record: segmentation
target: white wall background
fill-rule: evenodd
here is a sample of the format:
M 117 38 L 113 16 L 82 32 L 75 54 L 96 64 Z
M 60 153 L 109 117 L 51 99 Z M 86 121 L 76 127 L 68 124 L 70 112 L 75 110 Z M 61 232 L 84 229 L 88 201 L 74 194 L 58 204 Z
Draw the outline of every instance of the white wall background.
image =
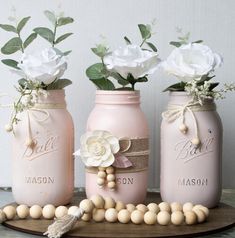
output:
M 217 80 L 223 82 L 235 81 L 235 5 L 235 0 L 114 0 L 35 0 L 0 0 L 0 23 L 7 23 L 11 8 L 15 6 L 19 17 L 31 15 L 32 19 L 24 31 L 28 31 L 34 27 L 45 25 L 51 26 L 43 14 L 43 10 L 58 10 L 58 5 L 61 5 L 66 14 L 75 19 L 75 24 L 66 27 L 65 30 L 74 32 L 76 34 L 60 45 L 65 49 L 70 49 L 74 50 L 69 59 L 69 68 L 66 73 L 67 78 L 73 79 L 73 85 L 66 89 L 68 108 L 72 115 L 75 123 L 76 148 L 79 148 L 79 137 L 84 132 L 87 118 L 94 104 L 95 87 L 89 82 L 85 75 L 85 69 L 97 59 L 89 49 L 100 42 L 100 34 L 105 35 L 112 49 L 124 43 L 122 36 L 127 35 L 134 41 L 140 42 L 137 23 L 150 23 L 155 17 L 157 21 L 156 32 L 152 40 L 157 44 L 161 58 L 165 58 L 173 48 L 167 44 L 171 40 L 175 40 L 177 36 L 175 27 L 180 26 L 186 31 L 191 31 L 193 40 L 201 39 L 213 49 L 224 56 L 224 64 L 222 68 L 216 71 Z M 151 159 L 149 187 L 159 187 L 159 128 L 161 120 L 161 114 L 167 102 L 167 95 L 160 92 L 167 86 L 177 80 L 167 76 L 161 72 L 157 72 L 148 83 L 137 85 L 141 89 L 142 99 L 142 107 L 148 119 L 151 133 Z M 222 118 L 224 125 L 223 177 L 223 184 L 225 188 L 231 187 L 235 188 L 235 160 L 234 156 L 235 152 L 235 93 L 227 95 L 226 100 L 218 102 L 218 110 Z M 3 128 L 8 121 L 10 112 L 3 108 L 0 112 L 0 186 L 11 186 L 11 135 L 6 134 Z M 0 91 L 15 95 L 13 86 L 18 79 L 4 65 L 0 63 Z M 84 169 L 82 163 L 76 160 L 76 186 L 84 186 Z M 0 30 L 0 43 L 1 47 L 9 38 L 10 34 Z M 42 47 L 48 45 L 44 39 L 39 39 L 35 45 Z

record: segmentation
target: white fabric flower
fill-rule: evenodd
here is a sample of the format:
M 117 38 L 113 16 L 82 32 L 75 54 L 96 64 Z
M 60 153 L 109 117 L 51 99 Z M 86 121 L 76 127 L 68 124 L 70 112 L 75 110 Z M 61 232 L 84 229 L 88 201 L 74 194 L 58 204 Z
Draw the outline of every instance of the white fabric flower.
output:
M 202 44 L 196 43 L 190 43 L 177 48 L 175 48 L 164 62 L 161 63 L 161 67 L 169 74 L 173 75 L 179 78 L 180 80 L 185 81 L 198 80 L 204 75 L 208 74 L 214 71 L 215 68 L 221 66 L 222 62 L 222 57 L 216 53 L 215 53 L 207 46 Z
M 57 53 L 57 51 L 53 48 L 47 48 L 43 50 L 31 54 L 23 53 L 22 57 L 18 66 L 21 70 L 13 71 L 28 79 L 35 81 L 42 82 L 47 85 L 51 83 L 56 79 L 59 79 L 64 73 L 64 72 L 67 68 L 67 63 L 64 56 Z
M 80 156 L 85 165 L 89 167 L 92 166 L 96 167 L 100 166 L 103 167 L 107 167 L 113 164 L 115 160 L 114 154 L 115 154 L 120 150 L 119 139 L 114 136 L 110 133 L 106 131 L 96 130 L 97 131 L 88 132 L 81 136 L 80 142 L 81 144 L 80 150 L 75 152 L 74 155 Z
M 136 45 L 128 45 L 124 47 L 120 47 L 111 53 L 105 56 L 104 58 L 104 62 L 108 70 L 119 73 L 122 77 L 126 79 L 128 75 L 128 74 L 132 74 L 132 76 L 136 79 L 143 77 L 147 75 L 152 74 L 155 72 L 158 67 L 158 62 L 159 64 L 160 60 L 158 57 L 156 52 L 146 51 L 148 50 L 142 50 L 140 46 Z

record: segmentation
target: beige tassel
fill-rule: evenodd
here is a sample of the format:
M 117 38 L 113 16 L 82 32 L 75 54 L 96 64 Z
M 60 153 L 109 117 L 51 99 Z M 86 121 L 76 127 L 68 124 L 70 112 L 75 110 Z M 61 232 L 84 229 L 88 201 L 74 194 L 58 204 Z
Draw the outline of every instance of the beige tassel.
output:
M 71 230 L 79 219 L 83 216 L 84 212 L 84 210 L 80 208 L 77 208 L 72 214 L 66 215 L 61 218 L 57 219 L 55 219 L 55 222 L 48 227 L 48 230 L 42 235 L 46 235 L 50 238 L 59 238 L 64 234 Z

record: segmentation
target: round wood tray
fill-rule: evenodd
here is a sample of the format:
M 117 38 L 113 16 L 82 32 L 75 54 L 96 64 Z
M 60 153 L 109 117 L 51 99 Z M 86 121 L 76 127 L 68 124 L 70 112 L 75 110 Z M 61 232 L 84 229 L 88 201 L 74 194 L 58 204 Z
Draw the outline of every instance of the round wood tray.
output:
M 206 223 L 189 226 L 185 225 L 177 226 L 171 225 L 165 226 L 161 226 L 157 224 L 152 226 L 143 224 L 141 225 L 136 225 L 131 223 L 127 224 L 113 223 L 101 222 L 103 223 L 88 222 L 78 221 L 75 227 L 68 233 L 64 237 L 72 238 L 77 237 L 94 237 L 92 238 L 105 237 L 115 238 L 124 237 L 192 237 L 206 235 L 214 233 L 230 228 L 235 225 L 235 208 L 225 204 L 220 203 L 218 207 L 210 210 L 210 215 Z M 48 226 L 54 221 L 42 219 L 38 220 L 27 219 L 25 220 L 18 220 L 6 221 L 3 225 L 12 229 L 31 234 L 42 235 L 46 231 Z M 159 193 L 148 193 L 146 203 L 153 202 L 159 203 L 161 201 Z M 75 194 L 74 200 L 71 204 L 79 204 L 79 201 L 85 198 L 85 192 L 80 192 Z

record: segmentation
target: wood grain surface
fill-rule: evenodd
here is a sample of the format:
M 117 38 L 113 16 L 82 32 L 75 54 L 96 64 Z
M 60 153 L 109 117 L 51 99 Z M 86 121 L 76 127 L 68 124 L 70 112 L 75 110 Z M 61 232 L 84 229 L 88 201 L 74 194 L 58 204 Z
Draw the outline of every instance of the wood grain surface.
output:
M 137 225 L 131 223 L 127 224 L 113 223 L 102 222 L 102 223 L 78 221 L 74 229 L 69 232 L 65 237 L 71 238 L 78 237 L 108 237 L 112 238 L 127 237 L 125 238 L 134 237 L 193 237 L 215 233 L 229 228 L 235 225 L 235 208 L 225 204 L 221 203 L 218 207 L 210 210 L 210 215 L 206 223 L 189 226 L 184 224 L 180 226 L 169 225 L 167 226 L 161 226 L 157 224 L 152 226 L 143 224 Z M 48 226 L 54 221 L 42 219 L 38 220 L 27 219 L 25 220 L 14 220 L 5 222 L 4 225 L 12 229 L 27 233 L 41 235 L 46 231 Z M 148 193 L 146 203 L 153 202 L 161 202 L 159 193 Z M 85 193 L 76 193 L 74 198 L 73 205 L 78 205 L 80 200 L 85 199 Z

